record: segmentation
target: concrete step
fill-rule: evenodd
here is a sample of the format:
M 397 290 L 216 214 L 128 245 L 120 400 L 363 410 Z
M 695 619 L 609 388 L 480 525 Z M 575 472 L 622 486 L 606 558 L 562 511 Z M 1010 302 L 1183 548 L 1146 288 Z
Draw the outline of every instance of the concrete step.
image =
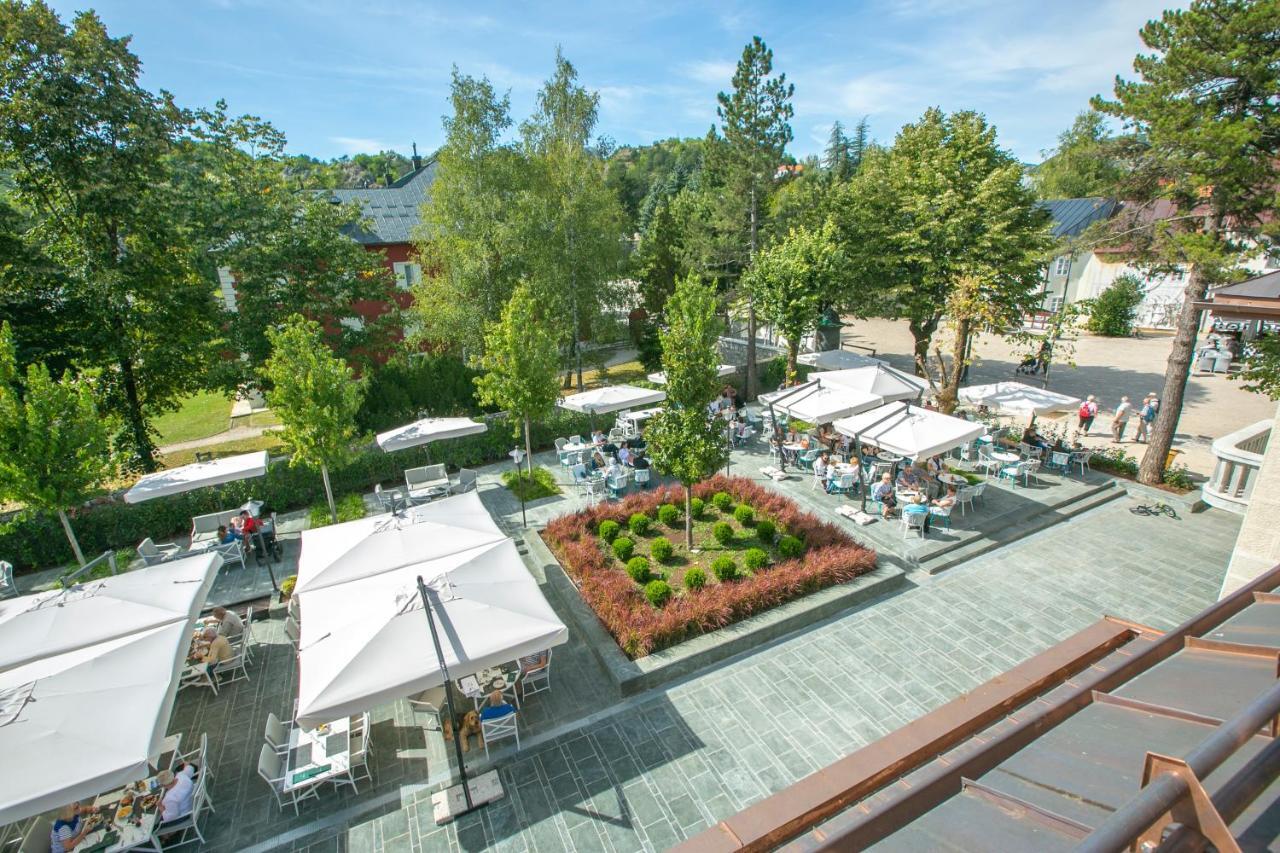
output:
M 990 552 L 1114 500 L 1125 497 L 1126 493 L 1114 480 L 1108 480 L 1094 488 L 1054 504 L 1044 505 L 1043 509 L 1019 521 L 987 534 L 960 542 L 951 547 L 935 551 L 923 557 L 915 564 L 915 568 L 930 575 L 938 574 L 976 557 Z

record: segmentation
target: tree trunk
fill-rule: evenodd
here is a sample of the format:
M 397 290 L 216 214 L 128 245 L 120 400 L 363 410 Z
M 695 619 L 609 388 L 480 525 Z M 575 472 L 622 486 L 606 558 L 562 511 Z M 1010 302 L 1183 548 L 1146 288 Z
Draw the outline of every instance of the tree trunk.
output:
M 958 404 L 958 392 L 964 368 L 971 330 L 971 322 L 966 319 L 961 319 L 956 322 L 955 341 L 953 346 L 952 363 L 949 371 L 945 364 L 941 365 L 943 382 L 938 397 L 939 410 L 945 414 L 953 414 Z
M 573 307 L 573 351 L 575 359 L 577 391 L 581 393 L 584 389 L 581 347 L 579 342 L 581 337 L 580 333 L 578 312 L 576 296 L 575 297 Z
M 338 523 L 338 514 L 336 509 L 336 505 L 332 491 L 330 480 L 326 465 L 322 463 L 321 468 L 322 479 L 329 508 L 331 515 L 331 522 L 335 524 Z
M 1152 486 L 1162 482 L 1167 455 L 1170 449 L 1183 404 L 1185 390 L 1193 357 L 1201 310 L 1194 304 L 1204 298 L 1207 288 L 1207 281 L 1203 275 L 1201 264 L 1192 267 L 1188 280 L 1167 365 L 1158 414 L 1149 431 L 1147 447 L 1138 471 L 1138 481 Z
M 914 361 L 916 374 L 922 377 L 927 377 L 927 361 L 933 334 L 936 330 L 939 320 L 935 317 L 922 322 L 911 320 L 909 326 L 914 342 Z
M 530 481 L 532 483 L 532 457 L 531 440 L 530 419 L 526 416 L 524 419 L 524 429 L 525 445 L 527 464 L 527 468 Z
M 744 396 L 746 402 L 754 401 L 758 389 L 756 343 L 756 317 L 753 298 L 748 294 L 747 306 L 748 310 L 746 354 L 746 366 Z M 756 252 L 758 232 L 756 187 L 753 179 L 750 194 L 750 229 L 749 262 L 753 261 Z
M 145 473 L 154 472 L 157 468 L 155 457 L 155 447 L 148 432 L 147 422 L 141 406 L 133 360 L 129 356 L 121 354 L 117 361 L 125 397 L 125 410 L 124 415 L 131 434 L 136 457 L 141 468 Z M 123 325 L 118 319 L 112 324 L 114 333 L 120 336 L 119 340 L 123 341 L 127 338 Z
M 75 557 L 80 566 L 84 566 L 86 562 L 65 510 L 59 508 L 58 515 Z
M 789 386 L 795 383 L 798 357 L 799 340 L 788 340 L 788 347 L 785 377 L 785 384 Z
M 689 486 L 684 486 L 685 508 L 685 525 L 686 547 L 691 550 L 693 549 L 692 528 L 691 505 L 691 490 Z

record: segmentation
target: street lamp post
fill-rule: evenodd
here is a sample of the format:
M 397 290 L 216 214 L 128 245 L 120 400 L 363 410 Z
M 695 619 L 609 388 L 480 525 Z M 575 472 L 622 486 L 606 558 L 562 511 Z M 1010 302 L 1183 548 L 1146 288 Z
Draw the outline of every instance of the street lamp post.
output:
M 732 446 L 732 439 L 735 411 L 731 408 L 725 410 L 721 413 L 726 422 L 726 461 L 725 474 L 729 477 L 730 470 Z
M 515 485 L 520 500 L 522 517 L 522 528 L 527 526 L 524 492 L 524 485 L 519 482 L 521 477 L 521 463 L 525 455 L 523 450 L 517 446 L 507 454 L 514 460 L 516 476 Z M 532 483 L 532 476 L 530 480 Z

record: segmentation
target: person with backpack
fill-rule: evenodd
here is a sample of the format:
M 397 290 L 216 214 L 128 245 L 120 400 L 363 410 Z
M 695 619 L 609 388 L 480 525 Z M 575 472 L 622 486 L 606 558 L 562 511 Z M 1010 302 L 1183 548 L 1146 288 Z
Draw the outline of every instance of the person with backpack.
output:
M 1151 425 L 1154 421 L 1159 409 L 1159 400 L 1155 394 L 1151 393 L 1144 400 L 1138 415 L 1139 418 L 1135 435 L 1135 441 L 1142 442 L 1149 440 Z
M 1081 434 L 1087 435 L 1098 412 L 1098 405 L 1094 395 L 1089 395 L 1086 400 L 1081 405 L 1078 412 L 1078 427 Z

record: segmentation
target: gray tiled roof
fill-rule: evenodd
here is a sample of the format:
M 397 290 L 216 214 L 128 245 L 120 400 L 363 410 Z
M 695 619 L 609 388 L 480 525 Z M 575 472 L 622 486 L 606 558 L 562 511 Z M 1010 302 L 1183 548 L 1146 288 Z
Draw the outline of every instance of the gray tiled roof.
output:
M 437 174 L 437 161 L 431 157 L 423 166 L 408 173 L 388 187 L 380 186 L 365 188 L 332 190 L 333 197 L 342 202 L 357 201 L 362 205 L 368 228 L 361 228 L 353 225 L 343 231 L 361 244 L 378 245 L 410 242 L 412 231 L 421 219 L 421 206 L 429 197 L 430 188 Z
M 1236 283 L 1217 287 L 1212 291 L 1214 296 L 1223 295 L 1245 298 L 1280 298 L 1280 271 L 1274 271 L 1255 276 Z
M 1058 238 L 1079 236 L 1091 223 L 1109 218 L 1119 206 L 1115 199 L 1101 197 L 1043 200 L 1037 204 L 1049 212 L 1052 218 L 1052 235 Z

